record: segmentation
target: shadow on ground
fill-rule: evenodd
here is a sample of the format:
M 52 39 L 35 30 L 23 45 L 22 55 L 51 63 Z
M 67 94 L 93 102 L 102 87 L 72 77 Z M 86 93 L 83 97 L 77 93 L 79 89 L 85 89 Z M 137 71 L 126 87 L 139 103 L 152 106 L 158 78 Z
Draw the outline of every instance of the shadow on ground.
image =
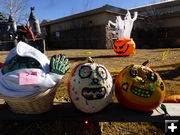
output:
M 180 66 L 178 66 L 173 70 L 168 70 L 158 71 L 158 72 L 163 80 L 173 80 L 175 78 L 180 76 Z
M 100 56 L 95 56 L 91 57 L 94 59 L 99 58 L 113 58 L 124 57 L 128 57 L 130 56 L 125 56 L 111 55 L 102 55 Z M 72 61 L 86 60 L 88 58 L 86 57 L 73 57 L 71 58 L 67 58 Z
M 86 135 L 101 135 L 100 127 L 99 123 L 90 123 L 87 125 L 83 123 L 74 122 L 70 122 L 52 121 L 2 121 L 4 122 L 0 122 L 0 134 L 3 135 L 11 135 L 15 134 L 20 135 L 58 135 L 81 135 L 79 134 Z

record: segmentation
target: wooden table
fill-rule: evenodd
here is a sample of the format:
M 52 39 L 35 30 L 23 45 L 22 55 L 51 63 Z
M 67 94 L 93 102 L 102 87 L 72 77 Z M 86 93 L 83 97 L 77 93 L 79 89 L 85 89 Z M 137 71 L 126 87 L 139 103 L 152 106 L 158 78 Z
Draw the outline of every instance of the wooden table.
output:
M 50 120 L 71 121 L 78 121 L 76 122 L 87 120 L 94 122 L 163 122 L 170 119 L 176 120 L 180 120 L 180 104 L 176 103 L 164 103 L 165 106 L 166 104 L 167 112 L 168 112 L 170 116 L 165 115 L 165 114 L 159 106 L 156 110 L 155 110 L 151 112 L 141 112 L 128 109 L 121 106 L 120 104 L 116 103 L 112 103 L 103 110 L 97 113 L 93 114 L 86 114 L 79 111 L 75 108 L 73 104 L 69 103 L 54 103 L 54 106 L 52 110 L 48 112 L 41 114 L 30 115 L 18 114 L 14 113 L 10 110 L 8 106 L 1 101 L 0 108 L 0 120 Z

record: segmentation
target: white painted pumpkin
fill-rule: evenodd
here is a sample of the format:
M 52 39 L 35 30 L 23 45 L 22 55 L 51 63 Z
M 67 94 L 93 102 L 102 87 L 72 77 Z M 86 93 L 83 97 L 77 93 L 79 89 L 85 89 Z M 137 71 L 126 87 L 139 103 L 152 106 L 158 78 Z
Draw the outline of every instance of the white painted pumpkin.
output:
M 68 86 L 69 88 L 69 94 L 72 102 L 76 107 L 78 109 L 83 112 L 88 113 L 93 113 L 97 112 L 101 110 L 108 105 L 112 98 L 113 92 L 112 90 L 113 84 L 112 78 L 109 72 L 103 65 L 92 62 L 88 62 L 90 63 L 86 63 L 78 65 L 73 71 L 71 77 L 70 77 Z

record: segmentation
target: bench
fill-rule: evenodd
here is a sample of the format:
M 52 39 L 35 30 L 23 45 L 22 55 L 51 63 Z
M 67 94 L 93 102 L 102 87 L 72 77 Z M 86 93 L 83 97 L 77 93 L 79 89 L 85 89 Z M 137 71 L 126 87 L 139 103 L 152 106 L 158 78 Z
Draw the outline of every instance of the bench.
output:
M 69 103 L 65 103 L 57 102 L 54 103 L 53 109 L 48 112 L 41 114 L 32 115 L 18 114 L 12 112 L 7 105 L 2 102 L 4 101 L 0 101 L 0 120 L 50 120 L 71 121 L 75 121 L 79 122 L 81 121 L 88 120 L 94 122 L 163 122 L 170 119 L 180 120 L 180 104 L 176 103 L 164 103 L 167 109 L 169 116 L 165 114 L 161 108 L 159 107 L 153 111 L 151 112 L 141 112 L 128 109 L 123 107 L 118 103 L 112 103 L 106 107 L 106 108 L 99 112 L 98 113 L 90 114 L 83 113 L 79 111 L 75 108 L 73 104 Z

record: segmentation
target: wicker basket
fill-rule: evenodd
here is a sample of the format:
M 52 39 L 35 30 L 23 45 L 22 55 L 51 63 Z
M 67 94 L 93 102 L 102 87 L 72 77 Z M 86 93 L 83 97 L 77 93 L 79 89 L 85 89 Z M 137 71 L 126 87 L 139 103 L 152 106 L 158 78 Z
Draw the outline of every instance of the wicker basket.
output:
M 32 95 L 18 98 L 3 96 L 3 97 L 5 101 L 9 106 L 12 111 L 16 113 L 27 114 L 38 114 L 46 112 L 50 110 L 53 106 L 53 101 L 56 91 L 58 84 L 55 87 L 48 89 L 45 91 L 41 92 L 37 94 Z

